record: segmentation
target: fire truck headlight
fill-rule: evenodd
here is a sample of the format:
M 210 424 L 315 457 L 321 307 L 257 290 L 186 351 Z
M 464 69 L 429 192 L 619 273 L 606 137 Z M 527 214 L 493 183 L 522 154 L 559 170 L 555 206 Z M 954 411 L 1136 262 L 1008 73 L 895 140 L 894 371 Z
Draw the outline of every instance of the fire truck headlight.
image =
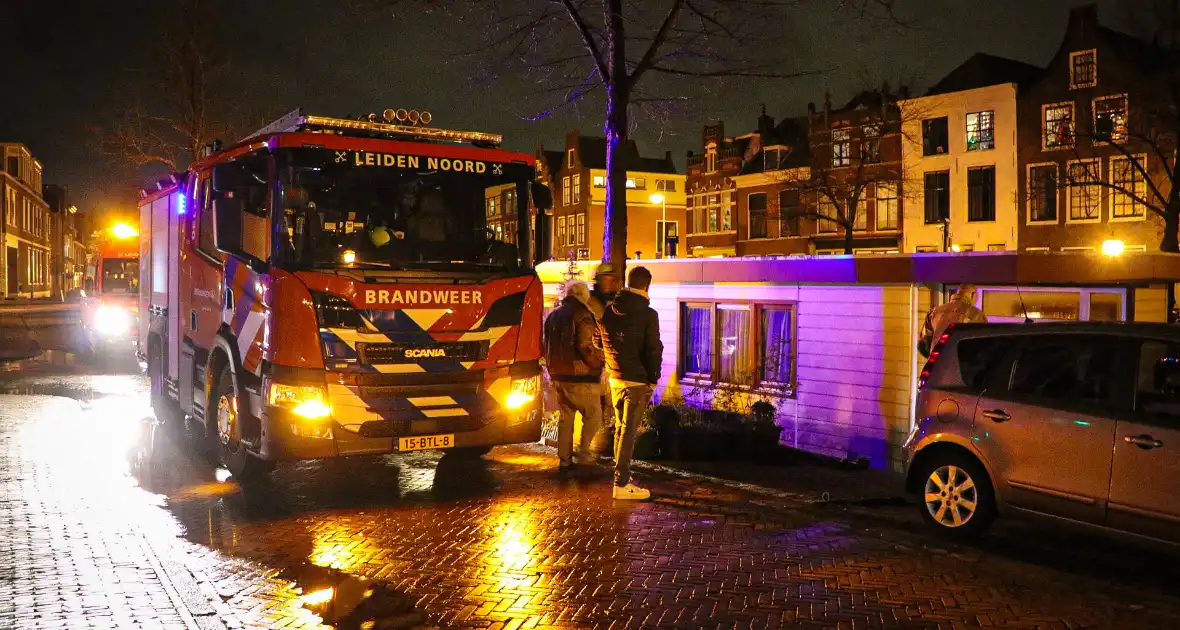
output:
M 125 309 L 120 307 L 108 305 L 100 305 L 95 312 L 95 326 L 96 330 L 105 335 L 114 336 L 126 333 L 131 323 L 131 314 Z
M 289 409 L 298 416 L 311 420 L 322 419 L 331 416 L 331 409 L 327 402 L 326 390 L 322 386 L 312 385 L 291 385 L 269 382 L 267 392 L 267 399 L 270 405 Z
M 538 394 L 540 383 L 540 375 L 521 379 L 513 379 L 511 391 L 505 399 L 505 407 L 511 410 L 521 409 L 536 399 Z

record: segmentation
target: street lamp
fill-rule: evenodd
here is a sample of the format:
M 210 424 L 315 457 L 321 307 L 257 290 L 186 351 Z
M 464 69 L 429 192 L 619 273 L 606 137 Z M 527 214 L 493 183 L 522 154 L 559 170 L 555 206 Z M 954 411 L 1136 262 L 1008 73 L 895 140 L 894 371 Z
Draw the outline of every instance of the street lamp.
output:
M 1100 247 L 1103 254 L 1109 257 L 1117 257 L 1123 254 L 1125 250 L 1125 245 L 1122 240 L 1105 240 Z
M 667 242 L 668 238 L 667 233 L 666 208 L 666 199 L 664 195 L 658 192 L 650 195 L 648 200 L 653 204 L 660 204 L 662 208 L 660 233 L 659 237 L 663 242 L 659 245 L 659 249 L 662 253 L 662 257 L 667 257 Z

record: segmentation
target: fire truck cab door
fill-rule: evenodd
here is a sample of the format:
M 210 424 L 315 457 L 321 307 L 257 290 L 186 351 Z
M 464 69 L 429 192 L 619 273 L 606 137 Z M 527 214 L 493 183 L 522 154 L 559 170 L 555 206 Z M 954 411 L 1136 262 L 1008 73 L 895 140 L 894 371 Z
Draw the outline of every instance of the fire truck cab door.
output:
M 198 407 L 203 410 L 206 400 L 205 382 L 210 378 L 204 372 L 221 323 L 222 306 L 224 301 L 223 266 L 220 255 L 213 244 L 213 214 L 210 173 L 206 172 L 201 174 L 197 183 L 191 230 L 186 230 L 186 247 L 182 248 L 185 257 L 181 277 L 180 306 L 182 339 L 181 360 L 181 373 L 191 377 L 181 379 L 180 397 L 183 402 L 195 411 Z

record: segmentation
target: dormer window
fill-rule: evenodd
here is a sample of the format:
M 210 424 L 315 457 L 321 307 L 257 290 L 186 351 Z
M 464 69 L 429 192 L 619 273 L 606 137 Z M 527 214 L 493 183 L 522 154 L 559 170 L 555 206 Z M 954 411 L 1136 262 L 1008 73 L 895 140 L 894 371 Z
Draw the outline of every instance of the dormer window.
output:
M 1070 89 L 1076 89 L 1094 87 L 1097 82 L 1096 48 L 1090 50 L 1071 52 L 1070 57 Z
M 575 149 L 569 149 L 567 152 L 567 165 L 570 169 L 574 167 L 575 153 Z
M 764 149 L 764 171 L 771 171 L 783 169 L 788 153 L 786 149 L 779 147 L 772 147 Z
M 717 172 L 717 151 L 715 145 L 710 144 L 706 149 L 705 169 L 706 173 Z

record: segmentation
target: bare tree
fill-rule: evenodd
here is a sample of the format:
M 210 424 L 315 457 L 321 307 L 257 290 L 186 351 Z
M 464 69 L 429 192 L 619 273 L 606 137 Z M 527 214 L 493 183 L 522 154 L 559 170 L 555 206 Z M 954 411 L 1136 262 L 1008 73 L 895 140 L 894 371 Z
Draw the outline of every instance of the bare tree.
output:
M 593 95 L 604 96 L 606 148 L 606 199 L 603 259 L 624 266 L 627 250 L 626 168 L 622 152 L 634 128 L 633 107 L 645 107 L 658 116 L 693 98 L 684 88 L 687 84 L 739 78 L 790 78 L 809 73 L 812 69 L 792 67 L 790 48 L 797 40 L 790 27 L 797 21 L 814 19 L 815 12 L 825 8 L 852 16 L 892 20 L 893 0 L 648 0 L 640 3 L 621 0 L 520 0 L 498 3 L 469 0 L 470 14 L 487 38 L 469 54 L 494 61 L 486 67 L 488 77 L 499 78 L 506 66 L 519 70 L 555 102 L 539 118 Z M 384 0 L 386 5 L 405 6 L 412 0 Z
M 157 65 L 134 73 L 130 78 L 129 99 L 110 126 L 91 128 L 97 152 L 136 168 L 157 164 L 176 170 L 198 157 L 205 146 L 214 139 L 230 137 L 235 130 L 229 122 L 234 118 L 225 88 L 229 59 L 220 42 L 216 28 L 220 14 L 218 0 L 183 0 L 158 31 Z

